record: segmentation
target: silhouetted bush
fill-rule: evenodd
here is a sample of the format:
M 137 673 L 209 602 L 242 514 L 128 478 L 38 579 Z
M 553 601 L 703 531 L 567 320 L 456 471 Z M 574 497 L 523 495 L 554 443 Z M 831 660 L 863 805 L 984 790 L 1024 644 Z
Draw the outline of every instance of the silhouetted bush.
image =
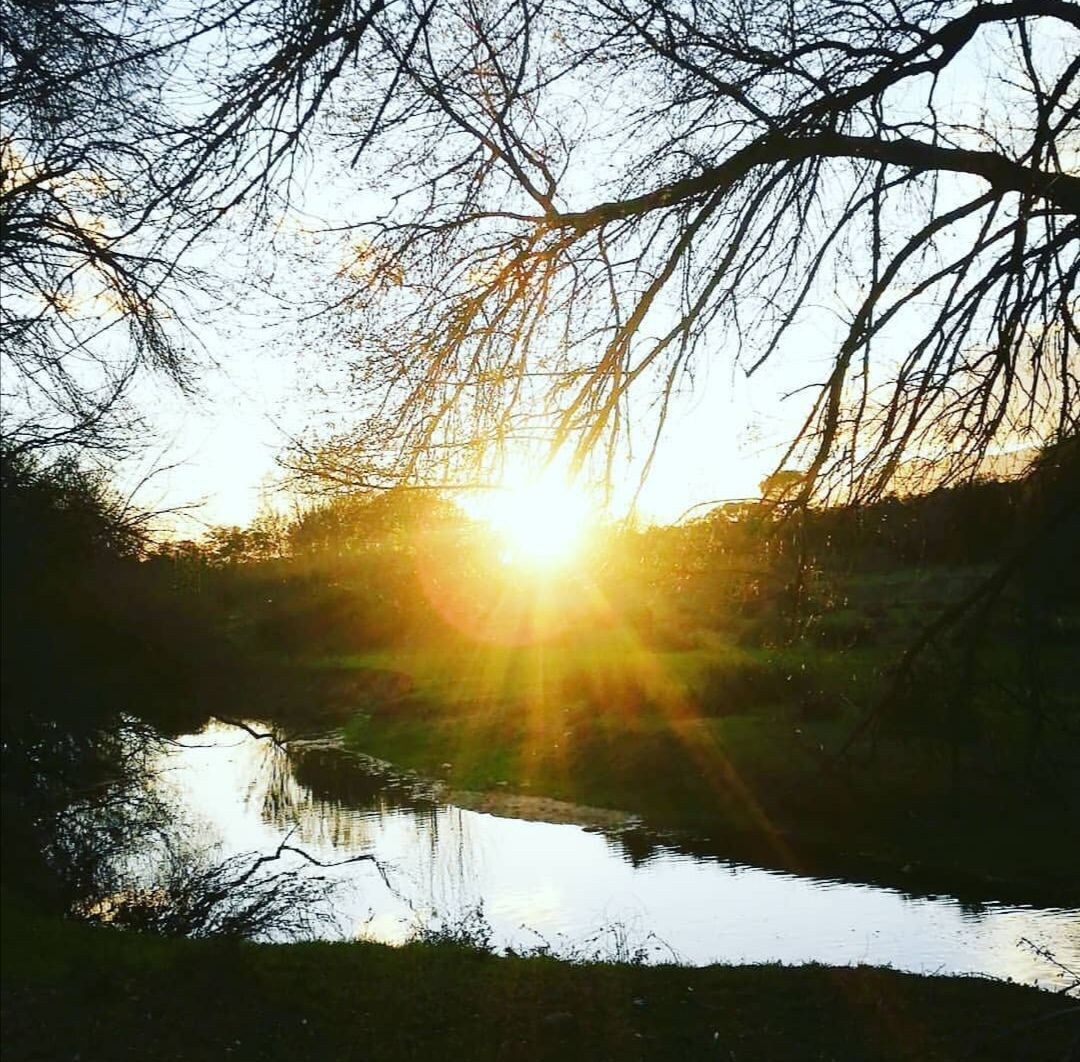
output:
M 707 668 L 702 675 L 696 694 L 696 704 L 703 714 L 715 716 L 751 713 L 765 706 L 797 703 L 809 690 L 813 682 L 807 672 L 778 660 L 746 658 L 732 660 Z

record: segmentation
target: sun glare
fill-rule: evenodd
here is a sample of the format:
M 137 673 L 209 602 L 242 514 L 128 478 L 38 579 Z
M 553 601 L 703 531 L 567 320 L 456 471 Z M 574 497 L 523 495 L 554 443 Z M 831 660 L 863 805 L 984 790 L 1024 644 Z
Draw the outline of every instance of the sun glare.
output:
M 552 567 L 567 563 L 573 559 L 583 544 L 594 510 L 589 497 L 585 491 L 555 479 L 549 479 L 499 490 L 485 499 L 479 514 L 497 533 L 505 545 L 504 561 L 539 567 Z

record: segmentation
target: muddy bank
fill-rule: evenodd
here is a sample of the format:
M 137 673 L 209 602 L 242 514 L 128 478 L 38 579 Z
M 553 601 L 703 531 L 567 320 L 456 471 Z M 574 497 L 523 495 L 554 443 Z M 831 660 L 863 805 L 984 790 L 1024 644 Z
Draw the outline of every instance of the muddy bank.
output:
M 639 819 L 627 812 L 573 803 L 552 798 L 495 790 L 483 792 L 442 788 L 439 792 L 440 799 L 464 808 L 501 817 L 560 824 L 574 824 L 587 827 L 610 828 L 629 826 L 638 823 Z
M 370 772 L 408 788 L 413 796 L 441 804 L 452 804 L 469 810 L 501 817 L 556 824 L 569 824 L 602 829 L 617 829 L 639 824 L 641 819 L 629 812 L 580 804 L 540 795 L 525 794 L 500 788 L 483 791 L 459 789 L 451 786 L 443 780 L 430 778 L 405 770 L 394 764 L 351 749 L 346 745 L 339 728 L 292 740 L 290 744 L 299 755 L 325 753 L 347 758 L 366 772 Z

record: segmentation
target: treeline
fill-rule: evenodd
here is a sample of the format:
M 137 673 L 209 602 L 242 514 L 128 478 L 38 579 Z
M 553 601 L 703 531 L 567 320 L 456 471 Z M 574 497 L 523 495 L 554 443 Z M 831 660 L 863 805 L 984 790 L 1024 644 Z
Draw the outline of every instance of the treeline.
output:
M 858 583 L 903 570 L 989 571 L 999 564 L 1014 566 L 1013 589 L 1054 601 L 1080 601 L 1080 570 L 1074 550 L 1079 465 L 1075 440 L 1048 451 L 1023 479 L 971 483 L 919 496 L 889 498 L 870 506 L 790 512 L 782 494 L 721 505 L 682 525 L 636 528 L 616 524 L 596 534 L 576 564 L 566 570 L 528 573 L 501 565 L 501 546 L 491 530 L 436 492 L 401 490 L 328 499 L 291 515 L 263 514 L 248 526 L 214 528 L 200 541 L 154 541 L 143 516 L 113 495 L 105 478 L 64 459 L 44 468 L 10 455 L 3 456 L 4 685 L 19 689 L 19 701 L 63 699 L 48 684 L 75 681 L 108 704 L 145 698 L 181 704 L 229 669 L 238 649 L 287 654 L 340 653 L 433 639 L 550 637 L 615 624 L 629 625 L 646 640 L 677 644 L 700 629 L 731 631 L 746 644 L 778 644 L 807 632 L 829 646 L 832 621 L 858 601 Z
M 982 573 L 1006 563 L 1014 568 L 1008 592 L 1034 601 L 1042 615 L 1080 601 L 1076 503 L 1080 478 L 1076 442 L 1054 447 L 1021 480 L 974 483 L 860 507 L 790 512 L 782 495 L 725 504 L 681 525 L 638 528 L 612 525 L 596 534 L 576 565 L 562 572 L 530 573 L 502 567 L 495 534 L 438 493 L 402 491 L 328 499 L 290 516 L 265 513 L 247 527 L 216 527 L 200 541 L 153 541 L 144 515 L 122 504 L 102 474 L 87 472 L 66 458 L 43 468 L 11 455 L 2 455 L 4 685 L 21 701 L 65 702 L 64 688 L 77 685 L 83 714 L 90 696 L 109 706 L 139 702 L 184 704 L 230 669 L 242 651 L 304 656 L 465 637 L 527 637 L 624 624 L 648 641 L 675 646 L 701 630 L 730 632 L 745 645 L 776 645 L 809 635 L 816 644 L 841 648 L 867 637 L 867 619 L 846 615 L 867 600 L 866 584 L 906 569 Z M 539 595 L 547 612 L 542 631 L 532 630 Z M 880 612 L 897 603 L 886 600 L 871 604 Z
M 786 499 L 799 482 L 799 473 L 782 472 L 784 489 L 770 491 L 775 475 L 763 481 L 763 498 L 720 503 L 695 519 L 673 526 L 629 527 L 617 523 L 608 528 L 600 551 L 625 550 L 667 564 L 676 553 L 689 560 L 716 555 L 776 560 L 798 553 L 809 563 L 869 570 L 901 564 L 982 564 L 997 561 L 1017 535 L 1033 524 L 1033 510 L 1074 502 L 1080 473 L 1076 440 L 1068 440 L 1042 454 L 1025 476 L 1009 480 L 983 479 L 922 494 L 891 496 L 869 505 L 816 508 L 796 513 Z M 201 541 L 179 541 L 158 546 L 156 556 L 216 565 L 237 565 L 285 558 L 322 564 L 372 552 L 407 552 L 415 548 L 418 536 L 434 533 L 456 536 L 484 533 L 452 501 L 434 492 L 398 490 L 377 494 L 359 494 L 328 499 L 288 516 L 264 511 L 248 527 L 222 526 L 210 529 Z
M 233 641 L 257 650 L 291 653 L 356 651 L 411 639 L 437 637 L 445 627 L 425 594 L 423 581 L 427 576 L 440 582 L 451 568 L 459 586 L 480 570 L 482 532 L 454 504 L 430 492 L 393 491 L 371 496 L 339 498 L 320 503 L 289 518 L 264 513 L 247 527 L 212 528 L 202 540 L 158 544 L 146 562 L 169 574 L 175 588 L 193 591 L 219 611 Z
M 889 496 L 872 504 L 815 508 L 795 512 L 786 499 L 800 480 L 796 472 L 775 494 L 768 490 L 772 476 L 763 481 L 765 497 L 759 501 L 739 501 L 718 505 L 706 514 L 680 527 L 653 531 L 690 555 L 766 556 L 778 559 L 799 555 L 805 564 L 866 571 L 900 565 L 978 565 L 999 561 L 1022 536 L 1038 534 L 1040 524 L 1053 519 L 1053 510 L 1075 507 L 1080 483 L 1080 440 L 1070 439 L 1046 450 L 1021 477 L 1005 480 L 988 478 L 919 494 Z
M 183 725 L 207 675 L 228 662 L 226 648 L 214 634 L 215 620 L 210 602 L 177 590 L 171 567 L 153 562 L 156 552 L 147 515 L 124 502 L 103 473 L 87 470 L 68 457 L 43 466 L 14 453 L 0 455 L 0 517 L 3 529 L 2 661 L 5 702 L 5 732 L 29 716 L 62 720 L 69 728 L 93 727 L 99 717 L 120 711 L 151 715 L 164 725 Z
M 1067 518 L 1080 482 L 1075 441 L 1047 451 L 1022 479 L 968 483 L 918 496 L 892 497 L 868 506 L 795 510 L 769 480 L 761 500 L 720 504 L 698 518 L 676 526 L 609 526 L 596 534 L 572 567 L 533 574 L 500 565 L 501 545 L 488 527 L 469 518 L 454 502 L 434 492 L 400 490 L 328 499 L 290 516 L 266 513 L 246 527 L 215 527 L 200 541 L 155 545 L 143 559 L 180 589 L 192 590 L 226 617 L 233 635 L 272 653 L 348 652 L 418 640 L 464 637 L 519 639 L 541 634 L 554 635 L 619 623 L 631 625 L 644 639 L 676 644 L 699 629 L 731 630 L 751 644 L 777 644 L 809 631 L 825 645 L 849 643 L 848 634 L 831 630 L 858 595 L 855 584 L 900 571 L 988 572 L 997 565 L 1012 564 L 1017 584 L 1039 585 L 1054 597 L 1080 599 L 1078 567 L 1067 544 L 1077 518 Z M 783 473 L 781 488 L 798 487 L 798 473 Z M 1047 566 L 1055 568 L 1054 586 L 1045 588 Z M 544 598 L 545 617 L 535 617 L 538 597 Z
M 65 457 L 45 465 L 17 452 L 0 451 L 0 512 L 3 574 L 0 655 L 2 682 L 2 863 L 4 884 L 44 908 L 69 913 L 88 896 L 109 894 L 117 862 L 137 834 L 144 839 L 165 827 L 152 782 L 152 758 L 161 736 L 196 729 L 219 700 L 215 686 L 235 668 L 214 608 L 203 597 L 176 589 L 170 569 L 147 561 L 155 551 L 146 515 L 132 508 L 111 488 L 107 477 Z

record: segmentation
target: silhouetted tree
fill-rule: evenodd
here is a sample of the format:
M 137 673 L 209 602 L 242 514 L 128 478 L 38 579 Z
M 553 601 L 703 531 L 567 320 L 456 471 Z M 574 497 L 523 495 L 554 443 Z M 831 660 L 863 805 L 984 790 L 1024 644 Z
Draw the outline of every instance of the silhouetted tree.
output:
M 1056 0 L 969 4 L 940 0 L 806 4 L 613 0 L 599 4 L 446 2 L 393 9 L 416 20 L 390 39 L 366 81 L 347 79 L 341 91 L 358 106 L 356 125 L 338 124 L 340 141 L 361 153 L 381 144 L 394 203 L 387 217 L 356 226 L 351 265 L 338 274 L 340 306 L 360 315 L 362 341 L 355 376 L 377 410 L 361 427 L 298 452 L 296 464 L 331 481 L 376 484 L 407 478 L 466 478 L 516 439 L 569 448 L 579 461 L 600 454 L 609 473 L 646 401 L 661 426 L 672 397 L 717 350 L 748 373 L 770 360 L 812 357 L 821 368 L 792 372 L 793 384 L 817 388 L 791 449 L 806 469 L 799 496 L 869 500 L 898 485 L 924 487 L 974 476 L 997 447 L 1022 439 L 1038 444 L 1069 435 L 1077 426 L 1075 287 L 1078 269 L 1080 183 L 1068 163 L 1078 148 L 1079 10 Z M 363 106 L 364 92 L 391 70 L 397 87 L 388 105 Z
M 100 4 L 5 2 L 2 23 L 2 102 L 5 121 L 0 139 L 0 263 L 4 279 L 0 326 L 4 363 L 5 434 L 10 445 L 31 449 L 61 445 L 119 446 L 134 413 L 123 401 L 132 377 L 143 368 L 157 369 L 177 383 L 185 379 L 184 359 L 170 317 L 170 295 L 178 266 L 165 231 L 175 211 L 159 198 L 152 173 L 168 146 L 169 116 L 160 98 L 164 70 L 148 24 L 154 15 L 152 3 L 125 16 L 128 5 L 106 1 Z
M 4 391 L 4 431 L 8 446 L 36 450 L 78 446 L 117 451 L 137 441 L 138 409 L 128 401 L 134 379 L 153 371 L 184 388 L 192 385 L 194 372 L 186 332 L 212 280 L 195 262 L 224 221 L 243 237 L 286 208 L 295 155 L 332 82 L 357 58 L 357 49 L 384 3 L 282 4 L 269 0 L 203 0 L 177 7 L 158 0 L 58 0 L 4 0 L 0 25 L 0 265 L 4 280 L 0 314 Z
M 1078 9 L 1066 0 L 831 2 L 808 6 L 613 0 L 597 5 L 568 0 L 389 0 L 276 3 L 208 0 L 182 9 L 115 3 L 48 5 L 12 0 L 4 24 L 4 248 L 17 291 L 5 322 L 18 381 L 60 417 L 28 417 L 19 425 L 27 439 L 92 435 L 142 365 L 183 376 L 166 293 L 185 290 L 181 255 L 224 217 L 262 219 L 286 208 L 298 155 L 321 123 L 366 185 L 391 191 L 390 210 L 376 221 L 356 214 L 350 261 L 337 273 L 337 306 L 362 314 L 361 353 L 354 376 L 370 405 L 362 429 L 311 442 L 298 461 L 307 471 L 355 486 L 465 477 L 520 438 L 615 462 L 647 397 L 656 427 L 703 357 L 719 349 L 744 370 L 810 350 L 820 366 L 794 381 L 818 388 L 793 447 L 806 471 L 800 496 L 876 497 L 898 482 L 945 482 L 975 475 L 995 447 L 1023 438 L 1037 445 L 1076 431 L 1075 295 L 1080 184 L 1069 163 L 1077 148 Z M 131 347 L 100 344 L 94 331 L 121 320 L 130 328 Z M 92 383 L 72 366 L 75 352 L 99 364 Z

